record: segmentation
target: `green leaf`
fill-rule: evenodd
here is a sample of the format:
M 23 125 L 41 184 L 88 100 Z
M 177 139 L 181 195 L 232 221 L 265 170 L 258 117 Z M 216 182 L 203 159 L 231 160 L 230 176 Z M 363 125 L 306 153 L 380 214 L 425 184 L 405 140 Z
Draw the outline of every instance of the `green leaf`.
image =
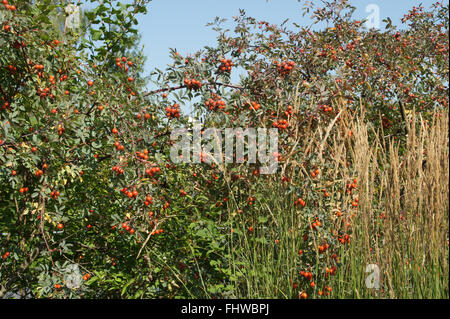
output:
M 130 280 L 123 288 L 121 293 L 122 297 L 125 293 L 128 287 L 134 282 L 135 282 L 136 279 L 134 278 Z
M 99 40 L 102 36 L 103 32 L 100 30 L 91 30 L 92 40 L 95 41 Z

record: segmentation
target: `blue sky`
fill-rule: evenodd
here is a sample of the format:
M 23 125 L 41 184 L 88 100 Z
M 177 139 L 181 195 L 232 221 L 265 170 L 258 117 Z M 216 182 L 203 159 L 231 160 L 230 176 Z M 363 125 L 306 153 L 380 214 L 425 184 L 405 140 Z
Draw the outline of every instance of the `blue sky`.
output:
M 144 47 L 144 53 L 147 57 L 144 73 L 148 74 L 155 68 L 164 69 L 167 64 L 171 62 L 169 55 L 169 48 L 175 48 L 183 55 L 197 51 L 207 45 L 214 45 L 216 38 L 216 32 L 205 26 L 209 22 L 213 21 L 216 16 L 227 19 L 231 22 L 233 16 L 239 15 L 239 9 L 244 9 L 248 15 L 260 20 L 264 20 L 272 24 L 279 24 L 287 18 L 292 22 L 302 25 L 307 25 L 311 23 L 308 16 L 302 17 L 302 0 L 299 4 L 298 0 L 220 0 L 153 0 L 148 6 L 148 13 L 139 17 L 139 30 L 142 36 L 141 43 Z M 358 18 L 366 18 L 368 14 L 365 10 L 368 4 L 374 4 L 378 5 L 381 20 L 389 16 L 395 24 L 400 24 L 400 20 L 407 11 L 415 5 L 422 4 L 426 9 L 438 0 L 351 0 L 350 3 L 357 8 L 355 13 Z M 320 1 L 313 0 L 314 4 Z M 448 0 L 442 1 L 447 4 Z

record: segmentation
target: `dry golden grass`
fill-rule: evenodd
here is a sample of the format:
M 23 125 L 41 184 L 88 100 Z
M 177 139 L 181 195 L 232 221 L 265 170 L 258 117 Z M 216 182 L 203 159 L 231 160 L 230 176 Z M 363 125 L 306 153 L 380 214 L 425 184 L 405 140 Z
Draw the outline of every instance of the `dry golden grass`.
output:
M 328 222 L 323 228 L 332 235 L 345 228 L 344 223 L 335 217 L 336 211 L 341 210 L 350 226 L 351 242 L 338 248 L 340 260 L 337 274 L 325 281 L 333 286 L 332 298 L 448 298 L 449 200 L 449 155 L 448 112 L 436 114 L 431 121 L 426 121 L 419 115 L 410 113 L 408 127 L 409 135 L 397 138 L 386 136 L 384 132 L 367 121 L 363 114 L 351 115 L 343 110 L 328 127 L 319 126 L 305 130 L 291 141 L 297 148 L 288 152 L 293 154 L 282 163 L 283 175 L 291 177 L 291 183 L 303 192 L 316 192 L 323 187 L 333 193 L 329 199 L 316 198 L 309 215 L 293 204 L 297 196 L 293 193 L 283 196 L 276 195 L 286 190 L 278 175 L 262 182 L 263 198 L 255 216 L 271 216 L 266 228 L 253 236 L 267 239 L 268 244 L 252 239 L 243 227 L 241 240 L 232 242 L 235 248 L 232 263 L 239 262 L 245 265 L 245 274 L 238 275 L 236 282 L 236 297 L 292 297 L 298 295 L 291 283 L 298 280 L 299 265 L 297 251 L 304 246 L 299 235 L 311 221 L 311 212 L 326 212 Z M 366 266 L 375 263 L 380 271 L 380 289 L 366 288 Z M 307 183 L 311 178 L 302 163 L 315 151 L 317 155 L 314 159 L 316 165 L 321 168 L 321 176 L 312 183 Z M 358 182 L 356 190 L 351 194 L 346 193 L 346 184 L 355 178 Z M 312 240 L 312 244 L 316 249 L 322 238 L 319 232 Z M 313 268 L 319 275 L 321 262 L 318 256 Z M 351 203 L 356 194 L 358 198 L 358 208 L 352 207 Z M 238 216 L 236 221 L 243 226 L 245 221 Z M 229 205 L 230 215 L 238 208 Z M 318 289 L 314 289 L 312 297 L 317 297 Z

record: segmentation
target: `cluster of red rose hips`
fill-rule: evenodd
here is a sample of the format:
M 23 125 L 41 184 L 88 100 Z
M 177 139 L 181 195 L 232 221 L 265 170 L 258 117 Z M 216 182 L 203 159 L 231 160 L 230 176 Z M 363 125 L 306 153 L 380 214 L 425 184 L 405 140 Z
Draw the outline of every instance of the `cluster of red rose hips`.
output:
M 158 229 L 154 230 L 151 234 L 152 235 L 157 235 L 161 233 L 163 233 L 163 229 Z
M 124 187 L 126 188 L 123 188 L 119 191 L 129 198 L 136 198 L 139 194 L 136 189 L 131 190 L 133 191 L 128 190 L 128 188 Z
M 52 98 L 55 96 L 52 94 L 50 94 L 50 88 L 46 87 L 44 89 L 38 88 L 37 90 L 37 94 L 42 98 L 47 97 L 45 96 L 50 95 L 48 96 Z
M 329 191 L 328 193 L 326 189 L 323 189 L 322 192 L 324 193 L 324 197 L 329 197 L 330 195 Z
M 293 107 L 290 105 L 288 105 L 286 111 L 283 113 L 287 116 L 285 117 L 289 117 L 292 116 L 293 112 Z
M 332 111 L 332 107 L 324 104 L 322 104 L 318 106 L 318 109 L 321 111 L 326 112 L 330 112 Z
M 122 58 L 117 57 L 116 60 L 116 66 L 123 69 L 126 73 L 129 69 L 128 66 L 132 67 L 131 66 L 133 65 L 132 61 L 127 61 L 127 58 L 125 57 L 120 57 Z M 123 63 L 123 64 L 121 63 L 122 61 Z
M 118 166 L 114 166 L 113 165 L 112 170 L 118 174 L 118 175 L 122 175 L 124 172 L 124 170 Z
M 9 66 L 8 64 L 8 68 L 11 73 L 15 73 L 13 72 L 17 71 L 17 68 L 14 66 L 10 64 Z
M 167 118 L 179 118 L 180 116 L 180 109 L 179 104 L 175 103 L 172 107 L 166 107 L 165 109 Z
M 227 59 L 222 59 L 220 60 L 221 64 L 219 66 L 219 71 L 224 72 L 228 72 L 228 74 L 231 70 L 232 65 L 233 67 L 233 62 L 231 60 Z
M 258 24 L 258 28 L 261 29 L 262 29 L 263 26 L 267 27 L 265 28 L 269 27 L 269 23 L 265 21 L 259 21 Z
M 144 160 L 148 160 L 149 158 L 148 154 L 149 154 L 148 150 L 146 148 L 143 152 L 139 152 L 139 151 L 136 152 L 136 156 Z
M 408 20 L 409 20 L 413 17 L 418 16 L 423 14 L 423 6 L 418 7 L 414 6 L 409 12 L 409 14 L 405 14 L 403 18 L 401 19 L 402 23 L 404 23 Z M 439 4 L 439 3 L 440 2 L 436 3 Z
M 60 195 L 60 192 L 58 191 L 52 191 L 50 194 L 51 197 L 56 200 Z
M 350 235 L 347 234 L 342 237 L 339 237 L 338 240 L 341 244 L 349 243 L 350 241 Z
M 287 128 L 289 125 L 286 119 L 281 119 L 279 120 L 274 122 L 273 125 L 275 127 L 281 129 L 287 129 Z
M 184 81 L 184 83 L 188 89 L 192 89 L 197 90 L 201 88 L 202 84 L 201 82 L 195 79 L 189 79 L 185 78 Z
M 146 206 L 150 206 L 148 205 L 153 204 L 153 198 L 149 195 L 148 194 L 144 203 Z
M 34 67 L 36 70 L 40 71 L 44 70 L 44 65 L 42 64 L 35 64 Z
M 225 101 L 222 100 L 220 96 L 213 93 L 211 98 L 205 102 L 206 108 L 207 106 L 210 111 L 215 111 L 225 109 L 226 105 Z
M 151 115 L 150 114 L 146 112 L 145 114 L 144 112 L 144 119 L 146 120 L 150 119 Z M 141 119 L 142 117 L 141 113 L 139 113 L 136 115 L 138 119 Z
M 294 203 L 294 205 L 299 206 L 297 205 L 302 205 L 300 206 L 304 207 L 306 203 L 305 202 L 302 198 L 298 198 Z
M 330 247 L 328 243 L 324 243 L 326 244 L 320 245 L 318 246 L 319 252 L 319 254 L 322 254 L 326 252 L 329 248 Z
M 2 258 L 5 259 L 10 256 L 10 252 L 8 251 L 6 252 L 2 255 Z
M 320 171 L 317 167 L 315 170 L 311 171 L 311 177 L 315 178 L 318 174 L 319 176 Z
M 89 280 L 91 276 L 89 273 L 88 273 L 84 275 L 83 278 L 85 281 Z
M 133 228 L 128 225 L 129 224 L 125 222 L 123 223 L 122 224 L 122 228 L 123 228 L 131 234 L 134 234 L 135 232 L 135 230 Z
M 50 46 L 53 48 L 54 47 L 58 46 L 60 43 L 60 41 L 56 39 L 52 41 Z
M 49 77 L 49 82 L 50 80 L 51 84 L 55 85 L 56 83 L 55 76 L 51 75 Z
M 38 76 L 41 77 L 42 77 L 42 73 L 44 69 L 44 65 L 40 64 L 36 64 L 35 63 L 34 68 L 38 73 Z M 31 61 L 30 64 L 33 64 Z
M 257 111 L 261 106 L 260 104 L 254 101 L 251 101 L 249 109 L 252 110 L 253 110 Z
M 313 230 L 317 231 L 317 227 L 321 227 L 322 225 L 321 221 L 316 217 L 315 221 L 310 225 L 310 228 Z
M 284 62 L 286 61 L 281 62 L 275 61 L 274 63 L 277 67 L 278 72 L 283 76 L 285 76 L 289 74 L 293 69 L 295 67 L 295 63 L 294 61 Z
M 328 277 L 330 275 L 335 275 L 336 271 L 337 271 L 337 267 L 335 265 L 331 268 L 326 267 L 326 270 L 325 277 Z M 336 259 L 338 258 L 336 254 L 334 254 L 333 253 L 332 258 Z
M 22 187 L 24 188 L 20 188 L 19 191 L 21 193 L 29 192 L 27 191 L 29 190 L 28 187 Z
M 351 191 L 357 187 L 357 179 L 354 179 L 352 183 L 350 184 L 346 184 L 347 191 L 347 195 L 348 193 L 349 195 L 353 192 Z
M 319 290 L 318 293 L 319 296 L 326 295 L 324 296 L 328 296 L 332 290 L 332 287 L 325 285 L 323 289 L 324 290 Z
M 10 105 L 9 102 L 4 102 L 1 107 L 2 110 L 6 110 L 9 106 Z
M 312 279 L 312 273 L 307 271 L 300 271 L 300 276 L 304 277 L 306 279 L 311 281 Z
M 125 150 L 124 149 L 124 145 L 121 145 L 119 141 L 116 141 L 114 144 L 114 145 L 116 148 L 116 150 L 121 151 Z
M 13 5 L 9 5 L 9 4 L 7 0 L 4 0 L 2 1 L 4 6 L 6 10 L 15 11 L 16 9 L 17 8 Z
M 147 175 L 152 176 L 159 172 L 160 172 L 160 168 L 156 166 L 149 169 L 146 169 L 145 172 Z

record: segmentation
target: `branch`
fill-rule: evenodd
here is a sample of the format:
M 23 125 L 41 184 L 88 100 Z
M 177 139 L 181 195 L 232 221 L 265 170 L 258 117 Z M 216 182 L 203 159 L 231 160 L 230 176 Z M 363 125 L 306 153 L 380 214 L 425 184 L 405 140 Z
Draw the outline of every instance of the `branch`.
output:
M 54 262 L 52 256 L 52 251 L 49 246 L 47 240 L 45 236 L 44 227 L 44 216 L 45 204 L 44 200 L 41 195 L 40 197 L 40 201 L 42 204 L 42 208 L 40 212 L 40 230 L 46 246 L 48 253 L 49 251 L 49 256 L 52 264 L 54 267 Z
M 403 103 L 399 100 L 400 109 L 402 118 L 405 124 L 405 131 L 406 135 L 409 135 L 409 129 L 407 121 L 405 109 Z
M 181 86 L 170 87 L 156 90 L 147 92 L 143 94 L 144 97 L 158 93 L 177 90 L 180 89 L 188 87 L 185 85 L 179 85 Z M 207 82 L 209 83 L 205 83 L 205 85 L 215 85 L 229 87 L 235 89 L 244 90 L 244 87 L 239 86 L 230 84 L 227 84 L 219 82 Z

